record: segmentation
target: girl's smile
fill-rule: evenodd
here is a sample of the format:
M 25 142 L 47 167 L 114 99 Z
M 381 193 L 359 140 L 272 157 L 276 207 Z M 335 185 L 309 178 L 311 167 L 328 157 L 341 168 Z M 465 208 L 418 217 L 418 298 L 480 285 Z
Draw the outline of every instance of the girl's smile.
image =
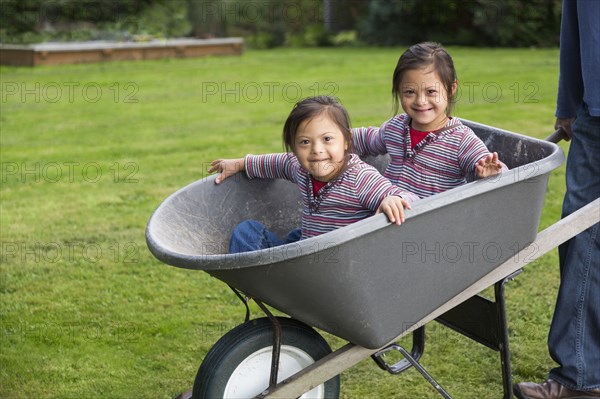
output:
M 425 68 L 407 70 L 404 74 L 400 85 L 401 103 L 403 109 L 412 119 L 411 126 L 415 129 L 421 131 L 434 131 L 444 127 L 448 119 L 446 112 L 448 105 L 448 94 L 443 83 L 436 72 L 431 67 Z M 453 91 L 456 90 L 457 82 L 453 83 Z
M 346 151 L 348 147 L 343 134 L 339 127 L 338 127 L 325 112 L 311 119 L 300 124 L 296 134 L 295 141 L 294 152 L 302 167 L 308 171 L 315 179 L 323 182 L 327 182 L 336 177 L 343 167 L 346 159 Z

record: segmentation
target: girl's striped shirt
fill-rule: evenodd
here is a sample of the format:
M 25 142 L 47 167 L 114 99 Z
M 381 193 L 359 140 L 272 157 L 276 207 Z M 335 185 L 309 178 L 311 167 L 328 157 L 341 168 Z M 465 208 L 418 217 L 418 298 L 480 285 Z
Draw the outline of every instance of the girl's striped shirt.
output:
M 419 197 L 410 192 L 405 191 L 393 185 L 386 179 L 372 166 L 360 160 L 358 156 L 354 154 L 350 156 L 344 172 L 321 189 L 317 196 L 313 195 L 311 176 L 300 164 L 295 155 L 291 153 L 282 154 L 250 155 L 245 156 L 245 168 L 248 178 L 283 178 L 297 184 L 301 191 L 303 200 L 302 225 L 302 239 L 319 235 L 361 220 L 374 214 L 384 198 L 390 195 L 400 196 L 409 202 L 416 201 Z
M 451 118 L 443 129 L 437 132 L 431 132 L 411 150 L 410 133 L 409 135 L 410 119 L 405 113 L 392 118 L 379 127 L 357 128 L 353 129 L 353 142 L 355 151 L 359 156 L 389 154 L 391 160 L 383 174 L 387 178 L 401 189 L 412 192 L 423 198 L 461 185 L 475 179 L 475 165 L 483 157 L 490 154 L 486 146 L 469 127 L 465 126 L 458 118 Z M 504 165 L 502 170 L 507 170 Z

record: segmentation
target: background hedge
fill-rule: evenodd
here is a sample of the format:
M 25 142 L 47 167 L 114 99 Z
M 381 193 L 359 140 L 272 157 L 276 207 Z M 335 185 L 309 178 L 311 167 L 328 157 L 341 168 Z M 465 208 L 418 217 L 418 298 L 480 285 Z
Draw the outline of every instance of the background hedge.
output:
M 101 39 L 124 40 L 146 40 L 150 38 L 179 37 L 185 36 L 204 37 L 243 36 L 251 47 L 268 48 L 280 46 L 377 45 L 405 45 L 424 40 L 436 40 L 448 45 L 524 47 L 530 46 L 545 47 L 558 45 L 561 7 L 561 0 L 270 0 L 247 1 L 236 0 L 0 0 L 0 41 L 4 43 L 27 43 L 54 40 L 86 40 Z

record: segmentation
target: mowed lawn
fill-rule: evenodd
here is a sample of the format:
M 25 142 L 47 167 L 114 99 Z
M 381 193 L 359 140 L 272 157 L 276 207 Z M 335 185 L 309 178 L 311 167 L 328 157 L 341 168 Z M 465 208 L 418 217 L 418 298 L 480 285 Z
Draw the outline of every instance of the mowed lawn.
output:
M 313 94 L 336 94 L 349 111 L 354 126 L 378 125 L 392 116 L 391 75 L 403 48 L 326 49 L 247 51 L 243 56 L 22 68 L 1 67 L 1 168 L 0 398 L 171 398 L 192 386 L 196 371 L 207 351 L 224 333 L 243 321 L 244 308 L 226 285 L 200 271 L 183 270 L 159 263 L 147 250 L 144 234 L 147 220 L 161 201 L 177 189 L 206 175 L 208 163 L 216 158 L 281 151 L 280 129 L 295 100 Z M 558 49 L 490 49 L 450 48 L 462 83 L 454 115 L 539 138 L 552 132 L 558 66 Z M 558 285 L 557 257 L 555 251 L 527 266 L 523 274 L 506 286 L 514 380 L 540 380 L 553 364 L 546 351 L 546 337 Z M 498 354 L 435 323 L 429 324 L 423 364 L 455 398 L 480 399 L 501 397 L 501 377 Z M 415 370 L 391 377 L 368 359 L 342 374 L 342 398 L 434 398 L 436 394 Z M 559 219 L 564 187 L 564 165 L 551 175 L 540 230 Z M 345 342 L 325 335 L 335 349 Z

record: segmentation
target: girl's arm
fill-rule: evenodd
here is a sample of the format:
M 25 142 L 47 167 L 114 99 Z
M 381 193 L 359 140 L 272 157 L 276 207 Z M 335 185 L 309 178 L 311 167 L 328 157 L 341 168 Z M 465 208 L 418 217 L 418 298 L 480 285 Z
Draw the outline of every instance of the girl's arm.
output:
M 230 176 L 240 172 L 245 171 L 248 178 L 280 178 L 289 180 L 295 182 L 299 164 L 295 156 L 290 153 L 278 153 L 280 154 L 248 155 L 244 158 L 230 159 L 218 159 L 212 162 L 208 173 L 217 172 L 221 174 L 215 179 L 215 183 L 219 184 Z
M 491 153 L 481 139 L 469 128 L 464 126 L 466 130 L 463 137 L 458 150 L 458 163 L 464 175 L 468 180 L 479 179 L 496 175 L 504 171 L 508 171 L 507 166 L 500 161 L 497 153 Z
M 366 127 L 352 129 L 354 152 L 360 156 L 387 154 L 387 149 L 384 140 L 385 124 L 380 127 Z
M 374 210 L 377 213 L 386 213 L 390 222 L 398 224 L 404 221 L 404 209 L 410 209 L 410 203 L 420 199 L 417 195 L 394 186 L 389 180 L 380 175 L 376 168 L 368 167 L 358 171 L 356 179 L 356 190 L 361 203 L 368 209 Z
M 296 182 L 298 173 L 300 168 L 300 165 L 296 157 L 293 153 L 275 153 L 277 154 L 255 155 L 247 155 L 245 158 L 245 170 L 248 178 L 266 178 L 268 179 L 279 178 L 288 180 L 292 182 Z

